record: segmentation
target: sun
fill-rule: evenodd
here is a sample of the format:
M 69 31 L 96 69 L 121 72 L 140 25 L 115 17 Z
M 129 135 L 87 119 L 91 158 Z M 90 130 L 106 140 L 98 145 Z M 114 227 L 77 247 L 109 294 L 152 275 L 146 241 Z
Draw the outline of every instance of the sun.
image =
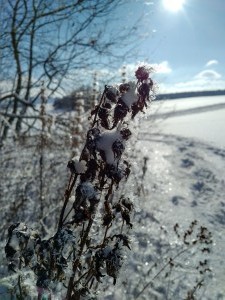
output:
M 182 9 L 185 2 L 185 0 L 163 0 L 163 5 L 165 8 L 166 9 L 173 12 L 177 12 Z

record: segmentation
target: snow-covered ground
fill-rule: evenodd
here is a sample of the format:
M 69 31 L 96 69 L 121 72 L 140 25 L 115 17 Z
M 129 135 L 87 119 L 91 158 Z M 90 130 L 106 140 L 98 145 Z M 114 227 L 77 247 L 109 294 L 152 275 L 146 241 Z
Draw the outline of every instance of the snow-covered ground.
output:
M 151 113 L 140 122 L 140 128 L 137 143 L 133 146 L 132 151 L 134 170 L 130 177 L 130 184 L 124 191 L 136 199 L 136 212 L 134 216 L 134 229 L 131 233 L 133 241 L 131 251 L 127 253 L 128 258 L 117 286 L 113 286 L 111 281 L 104 294 L 100 292 L 98 300 L 125 300 L 132 299 L 161 300 L 165 299 L 172 300 L 186 299 L 187 291 L 194 287 L 199 276 L 199 261 L 204 262 L 206 258 L 212 272 L 206 272 L 207 277 L 203 287 L 196 291 L 196 299 L 207 300 L 225 300 L 225 279 L 224 264 L 225 242 L 225 134 L 225 96 L 218 96 L 159 101 L 154 101 L 151 106 Z M 213 246 L 209 253 L 200 248 L 184 245 L 177 237 L 174 231 L 174 225 L 179 223 L 179 230 L 186 230 L 193 220 L 198 220 L 197 226 L 205 226 L 212 232 Z M 177 266 L 172 269 L 169 263 L 164 272 L 160 272 L 167 263 L 170 258 L 174 258 L 179 252 L 183 252 L 172 262 Z M 141 171 L 147 162 L 147 169 L 145 174 Z M 145 291 L 138 296 L 146 285 Z
M 225 234 L 225 139 L 225 96 L 218 97 L 193 98 L 161 101 L 156 101 L 152 103 L 150 115 L 141 124 L 138 142 L 134 151 L 140 156 L 147 157 L 147 171 L 142 182 L 143 192 L 138 199 L 138 210 L 135 216 L 133 254 L 129 257 L 124 279 L 120 288 L 115 291 L 108 291 L 108 296 L 101 299 L 135 299 L 140 291 L 147 285 L 146 289 L 137 298 L 154 300 L 165 299 L 174 300 L 187 299 L 187 291 L 193 288 L 198 277 L 196 273 L 198 262 L 207 259 L 211 269 L 202 288 L 196 290 L 195 299 L 220 300 L 225 299 L 225 274 L 224 270 Z M 194 220 L 198 220 L 198 225 L 207 227 L 212 234 L 213 246 L 207 254 L 196 248 L 186 252 L 174 261 L 179 267 L 164 273 L 160 271 L 167 262 L 183 249 L 174 232 L 173 227 L 176 223 L 184 230 L 188 228 L 189 224 Z M 137 162 L 137 169 L 141 168 L 140 162 Z M 152 281 L 152 285 L 148 284 Z
M 161 123 L 159 130 L 164 133 L 178 135 L 185 137 L 196 138 L 221 148 L 225 148 L 225 131 L 222 129 L 225 128 L 225 96 L 218 96 L 214 97 L 200 97 L 174 100 L 156 101 L 152 103 L 150 118 L 157 119 L 158 123 Z
M 153 102 L 150 115 L 142 124 L 136 151 L 140 151 L 148 158 L 148 169 L 143 184 L 145 193 L 144 204 L 146 211 L 146 219 L 140 220 L 144 227 L 135 233 L 139 246 L 139 253 L 146 253 L 141 257 L 140 270 L 145 281 L 144 275 L 153 263 L 153 252 L 157 247 L 161 252 L 168 250 L 167 246 L 156 246 L 159 241 L 168 241 L 173 245 L 174 238 L 170 235 L 173 231 L 172 226 L 177 223 L 184 228 L 194 220 L 206 227 L 212 232 L 214 245 L 210 254 L 210 264 L 212 271 L 211 278 L 198 294 L 196 294 L 196 299 L 225 299 L 225 274 L 224 270 L 225 234 L 225 156 L 225 96 L 217 97 L 193 98 Z M 149 289 L 144 299 L 179 299 L 183 299 L 178 287 L 188 285 L 190 278 L 187 274 L 194 271 L 189 269 L 193 262 L 191 257 L 187 258 L 183 258 L 187 268 L 181 272 L 174 271 L 173 281 L 174 285 L 165 297 L 165 291 L 160 289 L 161 293 L 155 294 Z M 157 228 L 157 222 L 161 226 L 158 233 L 158 242 L 153 228 Z M 166 232 L 167 238 L 162 238 L 162 227 Z M 168 252 L 164 256 L 171 256 Z

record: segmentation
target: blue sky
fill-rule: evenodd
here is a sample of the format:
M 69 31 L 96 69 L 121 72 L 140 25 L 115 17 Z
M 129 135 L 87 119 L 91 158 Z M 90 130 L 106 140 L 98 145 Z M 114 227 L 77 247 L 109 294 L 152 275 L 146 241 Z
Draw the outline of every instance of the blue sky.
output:
M 183 0 L 183 6 L 177 11 L 172 11 L 165 5 L 164 0 L 136 0 L 131 0 L 129 4 L 129 12 L 126 18 L 132 20 L 141 16 L 142 35 L 145 36 L 145 40 L 140 38 L 140 46 L 137 46 L 137 59 L 143 60 L 155 66 L 157 71 L 156 79 L 162 92 L 167 91 L 203 90 L 212 89 L 225 89 L 225 0 Z M 124 62 L 131 68 L 137 61 L 133 61 Z M 180 1 L 178 0 L 168 0 L 171 1 Z
M 225 0 L 119 0 L 121 6 L 109 16 L 108 13 L 103 19 L 108 21 L 107 27 L 102 28 L 102 18 L 97 20 L 95 26 L 88 28 L 89 34 L 84 33 L 83 39 L 88 39 L 93 33 L 93 38 L 96 38 L 96 29 L 98 25 L 109 42 L 117 37 L 117 32 L 123 32 L 124 27 L 129 29 L 136 23 L 138 23 L 137 34 L 130 37 L 135 41 L 135 55 L 125 57 L 123 61 L 114 59 L 112 64 L 109 56 L 100 55 L 99 62 L 103 64 L 98 67 L 98 59 L 93 55 L 93 68 L 89 69 L 81 70 L 79 76 L 77 68 L 71 75 L 71 84 L 67 83 L 67 89 L 74 90 L 74 76 L 81 79 L 78 83 L 89 80 L 91 84 L 93 80 L 93 73 L 98 72 L 99 87 L 103 86 L 101 82 L 112 84 L 111 78 L 115 78 L 117 83 L 121 78 L 121 70 L 124 64 L 127 70 L 127 75 L 133 75 L 138 63 L 143 61 L 154 66 L 156 70 L 154 77 L 159 87 L 159 92 L 171 92 L 201 90 L 206 90 L 225 89 Z M 172 10 L 165 4 L 166 2 L 173 3 L 183 3 L 180 9 L 176 11 Z M 117 52 L 128 49 L 129 45 L 125 45 L 121 43 L 120 47 L 116 48 Z M 104 63 L 105 68 L 101 68 Z M 8 85 L 6 84 L 3 80 L 3 85 Z M 110 21 L 113 17 L 114 21 Z

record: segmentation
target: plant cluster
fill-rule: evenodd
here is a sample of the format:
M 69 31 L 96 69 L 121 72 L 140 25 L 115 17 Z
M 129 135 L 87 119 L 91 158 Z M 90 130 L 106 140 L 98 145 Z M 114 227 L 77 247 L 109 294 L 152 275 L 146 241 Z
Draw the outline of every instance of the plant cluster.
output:
M 52 115 L 47 110 L 47 105 L 46 88 L 42 85 L 40 93 L 40 103 L 38 119 L 35 124 L 33 120 L 28 122 L 32 129 L 32 131 L 24 133 L 13 140 L 10 137 L 0 150 L 0 175 L 1 179 L 0 184 L 0 203 L 2 208 L 0 217 L 3 221 L 0 227 L 2 234 L 1 241 L 5 242 L 9 222 L 17 222 L 22 221 L 28 223 L 32 222 L 33 226 L 41 230 L 46 235 L 55 230 L 58 220 L 57 216 L 61 209 L 61 205 L 58 201 L 59 197 L 63 197 L 64 190 L 67 182 L 67 171 L 65 167 L 65 161 L 77 154 L 83 145 L 83 138 L 85 135 L 85 127 L 88 122 L 83 109 L 83 101 L 79 100 L 76 110 L 70 114 L 58 115 Z M 61 173 L 61 176 L 53 176 L 51 175 Z M 53 217 L 52 212 L 55 212 Z
M 118 189 L 120 184 L 126 181 L 130 173 L 131 166 L 128 160 L 124 158 L 126 144 L 132 134 L 129 128 L 129 121 L 146 108 L 154 95 L 153 90 L 153 80 L 149 77 L 152 69 L 145 66 L 140 66 L 135 73 L 138 82 L 123 83 L 118 86 L 106 86 L 98 104 L 91 113 L 91 128 L 87 131 L 85 144 L 80 156 L 69 161 L 67 165 L 71 173 L 68 185 L 65 193 L 63 206 L 60 214 L 57 231 L 53 236 L 47 239 L 42 239 L 39 234 L 23 223 L 18 223 L 11 226 L 8 231 L 8 239 L 5 249 L 10 269 L 16 271 L 24 268 L 32 271 L 36 276 L 36 285 L 38 289 L 39 299 L 45 293 L 51 294 L 51 290 L 60 285 L 65 294 L 63 297 L 68 300 L 85 298 L 89 297 L 93 291 L 97 290 L 104 277 L 111 277 L 113 284 L 115 284 L 124 261 L 126 251 L 131 249 L 128 233 L 132 227 L 131 218 L 133 204 L 130 198 L 123 195 L 119 196 Z
M 166 262 L 162 264 L 156 263 L 150 267 L 145 276 L 145 278 L 153 277 L 147 280 L 145 284 L 140 280 L 134 292 L 134 299 L 139 299 L 144 293 L 146 289 L 157 289 L 156 285 L 164 281 L 164 285 L 161 291 L 167 299 L 178 299 L 192 300 L 196 299 L 200 289 L 202 289 L 206 283 L 207 278 L 211 273 L 209 257 L 211 253 L 212 243 L 213 243 L 212 234 L 206 226 L 201 226 L 197 220 L 193 220 L 186 230 L 182 230 L 180 225 L 176 223 L 173 228 L 175 234 L 178 240 L 175 254 L 170 256 L 167 252 Z M 172 285 L 177 287 L 171 290 Z M 162 256 L 159 260 L 163 260 Z M 187 284 L 191 281 L 191 285 Z

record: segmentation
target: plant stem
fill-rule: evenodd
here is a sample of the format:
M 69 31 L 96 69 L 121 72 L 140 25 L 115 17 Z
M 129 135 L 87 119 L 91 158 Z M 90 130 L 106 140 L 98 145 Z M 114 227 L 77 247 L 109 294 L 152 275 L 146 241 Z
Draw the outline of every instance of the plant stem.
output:
M 71 298 L 72 292 L 74 288 L 74 280 L 79 263 L 81 255 L 82 255 L 87 238 L 91 229 L 93 223 L 93 219 L 90 219 L 87 227 L 84 234 L 82 239 L 81 241 L 80 248 L 77 259 L 74 261 L 73 268 L 73 276 L 71 276 L 69 280 L 69 284 L 67 290 L 66 300 L 70 300 Z
M 58 229 L 60 229 L 63 225 L 64 220 L 65 222 L 64 216 L 65 210 L 69 200 L 70 196 L 75 185 L 77 179 L 77 175 L 74 176 L 73 181 L 72 178 L 73 175 L 71 174 L 69 182 L 68 187 L 66 190 L 65 194 L 64 198 L 65 197 L 63 206 L 61 211 L 58 225 Z M 70 185 L 71 179 L 72 180 L 72 182 Z
M 169 264 L 170 266 L 171 259 L 169 259 L 169 260 L 158 272 L 142 289 L 134 299 L 138 299 L 140 296 L 152 283 L 160 274 L 162 272 L 166 269 Z M 180 256 L 180 255 L 184 253 L 189 249 L 185 248 L 187 249 L 182 250 L 175 255 L 172 259 L 173 260 Z
M 106 85 L 105 88 L 102 94 L 98 107 L 96 112 L 95 115 L 92 125 L 92 129 L 93 128 L 96 122 L 96 121 L 100 107 L 103 101 L 105 95 L 106 89 Z
M 108 230 L 110 226 L 110 225 L 111 224 L 107 225 L 107 228 L 106 226 L 104 237 L 102 243 L 102 247 L 104 247 L 105 240 L 107 235 Z

